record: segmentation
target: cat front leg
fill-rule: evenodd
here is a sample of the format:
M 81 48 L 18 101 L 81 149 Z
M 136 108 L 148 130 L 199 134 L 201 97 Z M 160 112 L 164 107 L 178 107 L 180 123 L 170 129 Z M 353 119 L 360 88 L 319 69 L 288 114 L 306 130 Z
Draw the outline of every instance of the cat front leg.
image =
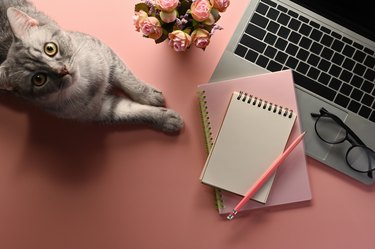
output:
M 148 105 L 141 104 L 125 98 L 114 96 L 110 96 L 104 100 L 101 111 L 100 116 L 100 120 L 108 122 L 122 122 L 136 124 L 145 124 L 150 126 L 161 131 L 169 133 L 174 133 L 179 131 L 183 127 L 183 123 L 182 119 L 178 113 L 170 109 Z
M 157 106 L 165 106 L 165 100 L 163 95 L 161 91 L 150 85 L 136 78 L 133 74 L 121 60 L 113 52 L 113 65 L 110 69 L 110 78 L 109 83 L 116 86 L 125 92 L 130 98 L 139 103 L 148 105 Z

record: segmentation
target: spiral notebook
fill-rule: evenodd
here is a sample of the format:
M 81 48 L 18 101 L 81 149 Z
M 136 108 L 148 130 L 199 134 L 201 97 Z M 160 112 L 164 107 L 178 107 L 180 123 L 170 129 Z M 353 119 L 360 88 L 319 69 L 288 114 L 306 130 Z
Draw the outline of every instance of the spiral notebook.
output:
M 296 118 L 295 113 L 290 109 L 253 95 L 249 93 L 239 92 L 234 92 L 231 98 L 219 132 L 207 159 L 201 178 L 202 183 L 206 184 L 244 196 L 250 187 L 261 177 L 278 155 L 282 153 L 284 149 Z M 274 176 L 269 179 L 255 195 L 252 199 L 265 203 L 272 185 Z
M 290 70 L 283 71 L 217 82 L 207 83 L 198 85 L 198 95 L 201 109 L 201 113 L 207 150 L 210 151 L 218 133 L 227 109 L 233 91 L 241 91 L 250 92 L 255 95 L 264 97 L 264 99 L 272 99 L 280 105 L 287 106 L 293 110 L 298 115 L 298 111 L 292 74 Z M 242 211 L 251 210 L 261 208 L 278 206 L 288 204 L 299 204 L 307 202 L 311 200 L 311 191 L 305 156 L 303 143 L 300 143 L 279 168 L 276 174 L 270 191 L 267 200 L 264 204 L 258 201 L 251 200 L 243 207 Z M 225 215 L 232 211 L 234 207 L 243 197 L 215 187 L 215 200 L 219 213 Z M 294 124 L 289 140 L 292 141 L 301 133 L 301 127 L 298 117 Z

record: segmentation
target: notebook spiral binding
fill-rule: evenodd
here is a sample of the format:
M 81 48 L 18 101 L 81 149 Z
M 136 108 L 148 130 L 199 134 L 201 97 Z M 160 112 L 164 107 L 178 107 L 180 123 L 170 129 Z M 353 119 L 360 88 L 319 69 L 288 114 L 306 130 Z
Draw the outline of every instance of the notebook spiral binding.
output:
M 206 142 L 206 148 L 208 149 L 208 153 L 209 152 L 213 144 L 212 130 L 211 129 L 209 114 L 207 108 L 207 103 L 205 93 L 205 91 L 200 91 L 202 92 L 198 92 L 198 95 L 201 112 L 201 117 L 203 125 L 205 138 Z
M 292 118 L 293 116 L 293 110 L 277 105 L 262 99 L 244 92 L 240 91 L 237 100 L 240 100 L 248 104 L 262 108 L 271 112 L 276 113 L 279 115 L 283 115 L 285 117 Z

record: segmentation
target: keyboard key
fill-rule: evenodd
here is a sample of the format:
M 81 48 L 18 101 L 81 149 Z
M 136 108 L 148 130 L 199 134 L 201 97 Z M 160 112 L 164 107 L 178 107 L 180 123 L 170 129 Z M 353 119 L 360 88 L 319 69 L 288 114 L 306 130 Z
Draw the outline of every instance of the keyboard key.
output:
M 338 40 L 334 40 L 334 41 L 331 47 L 332 49 L 338 52 L 341 52 L 344 46 L 344 43 Z
M 331 82 L 329 84 L 330 87 L 336 90 L 340 89 L 340 88 L 342 84 L 343 83 L 339 80 L 335 78 L 331 78 Z
M 244 57 L 248 49 L 242 45 L 240 44 L 239 43 L 235 51 L 235 54 L 239 55 L 240 57 Z
M 323 34 L 322 32 L 316 29 L 313 29 L 313 30 L 310 35 L 310 38 L 318 42 L 319 42 Z
M 298 19 L 303 22 L 306 23 L 310 22 L 309 21 L 309 19 L 303 16 L 299 16 L 299 18 Z
M 366 93 L 363 98 L 362 101 L 363 104 L 368 106 L 371 107 L 371 106 L 374 102 L 375 98 L 375 96 L 372 96 Z
M 369 69 L 365 72 L 364 77 L 365 79 L 371 82 L 374 82 L 375 78 L 375 71 L 370 69 Z
M 291 43 L 289 43 L 285 51 L 290 55 L 295 56 L 298 50 L 298 47 Z
M 288 10 L 288 14 L 293 17 L 296 18 L 298 18 L 299 15 L 295 12 L 291 10 Z
M 298 44 L 302 36 L 296 32 L 294 31 L 292 31 L 290 35 L 288 40 L 291 42 L 295 44 Z
M 283 66 L 280 64 L 276 62 L 271 60 L 267 67 L 267 69 L 271 71 L 272 72 L 278 71 L 282 70 Z
M 318 64 L 320 60 L 320 57 L 319 57 L 314 54 L 310 54 L 310 55 L 307 61 L 309 64 L 316 67 Z
M 336 52 L 333 56 L 331 61 L 336 64 L 340 66 L 342 65 L 342 61 L 343 62 L 345 57 L 342 55 L 337 53 Z
M 323 26 L 321 26 L 320 29 L 322 31 L 325 33 L 330 34 L 331 32 L 331 30 Z
M 276 34 L 280 26 L 280 25 L 273 21 L 270 21 L 266 29 L 270 32 Z
M 255 62 L 259 54 L 253 50 L 251 49 L 249 49 L 245 57 L 245 59 L 246 59 L 251 62 Z
M 260 2 L 257 7 L 256 10 L 256 12 L 261 13 L 259 14 L 265 15 L 267 12 L 269 8 L 268 6 L 261 2 Z
M 363 50 L 364 47 L 362 47 L 364 46 L 356 42 L 354 42 L 353 45 L 354 47 L 360 50 Z
M 281 37 L 285 39 L 289 36 L 290 32 L 291 32 L 290 29 L 284 28 L 286 27 L 281 26 L 277 34 Z
M 279 51 L 276 56 L 275 59 L 276 61 L 282 64 L 284 64 L 288 56 L 286 53 Z
M 368 93 L 372 93 L 370 92 L 374 89 L 375 91 L 374 84 L 373 82 L 365 81 L 364 82 L 361 88 L 362 90 Z
M 296 57 L 302 61 L 306 61 L 309 55 L 309 52 L 306 50 L 302 48 L 300 48 L 300 50 L 298 52 Z
M 259 39 L 259 40 L 263 40 L 264 36 L 265 38 L 266 32 L 265 30 L 254 25 L 250 23 L 249 24 L 247 27 L 245 32 L 251 36 L 252 36 Z
M 354 55 L 353 58 L 355 60 L 360 63 L 363 63 L 364 59 L 366 56 L 366 54 L 361 51 L 357 50 Z
M 268 20 L 268 19 L 256 13 L 255 12 L 252 18 L 251 18 L 250 22 L 255 24 L 262 28 L 265 28 L 267 25 L 269 21 Z
M 283 6 L 279 5 L 278 4 L 277 9 L 281 11 L 281 12 L 285 12 L 285 13 L 289 10 Z
M 264 53 L 266 56 L 273 59 L 277 52 L 277 49 L 273 48 L 275 47 L 268 46 L 267 47 Z
M 265 68 L 269 61 L 270 60 L 266 57 L 262 55 L 259 55 L 258 60 L 257 58 L 256 64 L 264 68 Z
M 359 88 L 361 87 L 364 80 L 360 77 L 356 75 L 354 75 L 350 82 L 351 85 L 356 87 Z
M 357 113 L 361 105 L 360 103 L 353 100 L 352 100 L 349 105 L 348 108 L 349 110 L 355 113 Z
M 240 43 L 250 48 L 251 48 L 260 53 L 264 53 L 263 52 L 266 46 L 264 43 L 245 34 L 244 34 L 242 38 L 241 39 Z
M 278 23 L 279 23 L 286 26 L 288 23 L 290 19 L 290 16 L 287 15 L 283 13 L 282 12 L 279 16 L 278 21 L 277 19 Z
M 344 83 L 343 83 L 340 89 L 340 93 L 341 93 L 346 96 L 349 96 L 350 95 L 352 90 L 353 90 L 353 87 L 348 84 Z
M 342 36 L 334 31 L 332 31 L 331 35 L 335 38 L 339 40 L 343 39 L 342 38 Z
M 329 60 L 330 60 L 333 55 L 334 51 L 326 47 L 325 47 L 321 53 L 321 56 L 326 59 Z
M 300 62 L 297 67 L 296 70 L 300 73 L 304 75 L 306 75 L 308 70 L 309 70 L 309 67 L 311 67 L 307 64 L 303 62 Z
M 295 83 L 300 86 L 327 99 L 331 101 L 334 99 L 336 92 L 333 90 L 312 80 L 309 78 L 299 73 L 294 71 L 293 74 Z
M 292 69 L 296 69 L 298 62 L 299 61 L 295 58 L 290 56 L 290 58 L 289 56 L 285 64 L 285 65 Z
M 360 64 L 356 64 L 353 71 L 354 71 L 354 73 L 360 76 L 362 76 L 364 73 L 366 69 L 366 67 Z
M 272 7 L 276 7 L 278 5 L 276 3 L 270 0 L 263 0 L 261 1 L 267 4 Z
M 278 39 L 275 44 L 275 47 L 281 50 L 284 50 L 286 47 L 288 43 L 285 39 L 281 38 L 278 38 Z
M 346 82 L 350 82 L 351 79 L 353 75 L 352 73 L 346 70 L 343 70 L 343 71 L 340 76 L 339 78 L 343 81 Z
M 371 109 L 363 105 L 362 105 L 358 113 L 359 115 L 365 118 L 368 118 L 369 117 L 371 113 Z
M 339 67 L 334 64 L 332 64 L 330 69 L 329 72 L 330 74 L 336 77 L 338 77 L 341 73 L 342 70 L 341 67 Z
M 271 33 L 267 33 L 267 34 L 264 40 L 266 43 L 273 46 L 275 43 L 277 39 L 277 35 L 276 37 L 275 35 Z
M 324 59 L 321 59 L 320 64 L 319 62 L 318 68 L 325 72 L 327 72 L 331 65 L 332 64 L 328 61 Z
M 280 12 L 277 10 L 272 8 L 271 7 L 266 15 L 268 17 L 273 20 L 277 20 L 278 17 Z
M 353 60 L 346 58 L 343 63 L 342 66 L 346 69 L 350 71 L 352 71 L 353 68 L 355 63 Z
M 364 62 L 365 65 L 370 68 L 374 68 L 375 64 L 375 57 L 369 56 L 367 56 Z
M 307 76 L 308 76 L 313 79 L 315 80 L 318 79 L 320 72 L 321 71 L 313 67 L 310 67 L 309 72 L 308 70 Z
M 342 37 L 344 38 L 342 40 L 346 43 L 350 45 L 354 44 L 352 43 L 354 42 L 350 39 L 346 37 Z
M 325 85 L 328 85 L 329 81 L 330 83 L 331 77 L 331 76 L 326 73 L 322 72 L 321 73 L 318 79 L 319 82 Z
M 300 28 L 299 32 L 304 35 L 307 36 L 309 36 L 312 30 L 312 28 L 304 23 L 303 23 L 301 27 Z
M 339 105 L 345 108 L 347 107 L 350 101 L 351 100 L 347 97 L 341 94 L 338 94 L 335 99 L 334 102 Z
M 301 25 L 301 22 L 299 20 L 292 18 L 288 25 L 288 27 L 296 31 L 298 30 Z
M 374 51 L 366 47 L 365 46 L 364 50 L 367 54 L 372 55 L 374 55 Z
M 350 95 L 351 98 L 357 101 L 360 101 L 364 94 L 364 93 L 356 88 L 355 87 Z
M 349 45 L 345 45 L 344 50 L 342 52 L 343 54 L 349 57 L 352 57 L 354 53 L 355 49 L 355 48 Z
M 313 21 L 310 21 L 310 25 L 316 28 L 317 29 L 321 28 L 319 27 L 321 26 L 317 23 Z
M 313 43 L 311 46 L 310 51 L 318 55 L 320 55 L 321 51 L 322 51 L 323 47 L 321 44 L 314 42 Z
M 312 40 L 306 37 L 302 37 L 302 38 L 299 43 L 300 46 L 306 49 L 309 49 L 312 43 Z
M 333 38 L 330 36 L 326 34 L 324 34 L 321 40 L 321 43 L 326 46 L 330 47 L 333 41 Z

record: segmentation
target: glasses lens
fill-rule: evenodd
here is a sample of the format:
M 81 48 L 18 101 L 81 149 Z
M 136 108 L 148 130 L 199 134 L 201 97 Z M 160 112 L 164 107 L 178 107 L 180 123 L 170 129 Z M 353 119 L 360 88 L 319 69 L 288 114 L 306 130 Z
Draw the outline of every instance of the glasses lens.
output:
M 355 169 L 361 172 L 367 172 L 374 169 L 375 165 L 375 152 L 366 147 L 360 146 L 353 146 L 348 152 L 347 157 L 347 161 L 350 166 Z
M 330 117 L 326 116 L 321 116 L 317 121 L 315 125 L 318 136 L 323 140 L 328 143 L 334 143 L 332 144 L 343 142 L 346 138 L 346 130 L 342 128 L 342 126 L 338 124 L 335 120 Z

